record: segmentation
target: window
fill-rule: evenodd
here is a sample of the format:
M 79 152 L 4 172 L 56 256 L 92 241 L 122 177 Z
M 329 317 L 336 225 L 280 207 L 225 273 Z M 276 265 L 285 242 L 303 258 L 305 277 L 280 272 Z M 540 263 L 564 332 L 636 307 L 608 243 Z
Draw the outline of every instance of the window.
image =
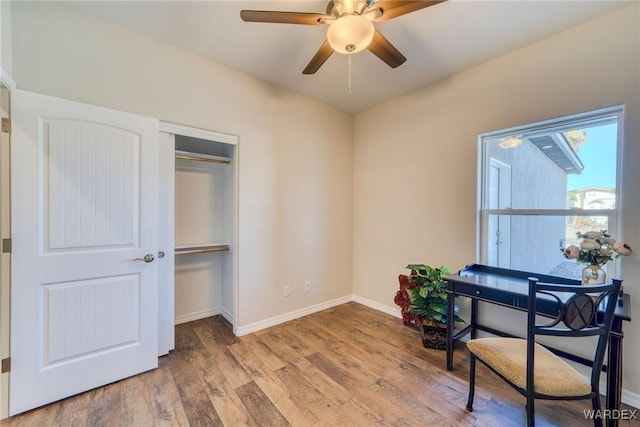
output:
M 615 107 L 589 113 L 480 135 L 479 140 L 480 172 L 479 219 L 479 259 L 481 263 L 494 266 L 574 278 L 579 278 L 583 267 L 563 257 L 562 249 L 568 245 L 578 243 L 576 233 L 594 230 L 607 230 L 615 238 L 621 239 L 617 224 L 620 202 L 617 198 L 619 144 L 622 115 L 622 107 Z M 610 278 L 616 274 L 616 262 L 610 262 L 606 267 Z

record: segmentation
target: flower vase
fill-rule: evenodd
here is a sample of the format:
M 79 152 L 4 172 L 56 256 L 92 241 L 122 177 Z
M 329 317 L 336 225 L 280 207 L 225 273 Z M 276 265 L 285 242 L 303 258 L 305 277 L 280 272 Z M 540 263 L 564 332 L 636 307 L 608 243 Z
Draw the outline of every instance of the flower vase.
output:
M 582 285 L 595 285 L 604 284 L 606 281 L 606 273 L 600 266 L 596 265 L 588 265 L 583 269 L 582 274 Z

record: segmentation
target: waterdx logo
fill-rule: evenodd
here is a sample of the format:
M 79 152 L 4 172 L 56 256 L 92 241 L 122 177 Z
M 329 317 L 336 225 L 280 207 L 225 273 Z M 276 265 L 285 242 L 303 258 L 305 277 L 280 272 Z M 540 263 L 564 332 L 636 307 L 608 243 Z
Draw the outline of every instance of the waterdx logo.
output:
M 638 419 L 637 409 L 610 410 L 609 409 L 601 410 L 595 410 L 585 410 L 583 411 L 585 419 L 590 420 L 598 419 L 605 420 L 631 420 Z

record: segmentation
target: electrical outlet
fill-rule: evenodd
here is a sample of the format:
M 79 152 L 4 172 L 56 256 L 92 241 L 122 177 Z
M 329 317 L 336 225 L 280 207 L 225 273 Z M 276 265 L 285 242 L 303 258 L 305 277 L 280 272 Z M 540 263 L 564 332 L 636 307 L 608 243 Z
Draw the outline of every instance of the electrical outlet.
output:
M 311 283 L 310 281 L 306 281 L 304 284 L 304 291 L 307 292 L 311 290 Z
M 283 288 L 283 293 L 285 297 L 291 296 L 290 295 L 291 290 L 289 285 L 285 285 Z

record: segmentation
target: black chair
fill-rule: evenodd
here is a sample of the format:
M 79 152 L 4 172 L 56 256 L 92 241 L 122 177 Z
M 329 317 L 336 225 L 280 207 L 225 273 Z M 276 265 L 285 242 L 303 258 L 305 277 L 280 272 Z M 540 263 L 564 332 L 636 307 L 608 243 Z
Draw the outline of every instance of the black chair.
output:
M 474 395 L 476 358 L 519 392 L 526 397 L 527 426 L 535 426 L 534 399 L 573 400 L 591 399 L 594 411 L 600 411 L 599 381 L 618 296 L 622 281 L 615 279 L 610 284 L 590 286 L 539 283 L 537 278 L 529 278 L 528 314 L 527 339 L 497 337 L 473 339 L 466 344 L 470 352 L 470 369 L 469 394 L 466 409 L 472 411 Z M 563 360 L 535 341 L 535 335 L 547 335 L 567 337 L 598 336 L 591 373 L 590 382 Z M 540 312 L 544 305 L 546 314 L 549 307 L 557 307 L 557 315 L 548 323 L 536 323 L 536 313 Z M 594 418 L 594 426 L 602 426 L 602 418 Z M 602 313 L 597 313 L 599 307 Z

